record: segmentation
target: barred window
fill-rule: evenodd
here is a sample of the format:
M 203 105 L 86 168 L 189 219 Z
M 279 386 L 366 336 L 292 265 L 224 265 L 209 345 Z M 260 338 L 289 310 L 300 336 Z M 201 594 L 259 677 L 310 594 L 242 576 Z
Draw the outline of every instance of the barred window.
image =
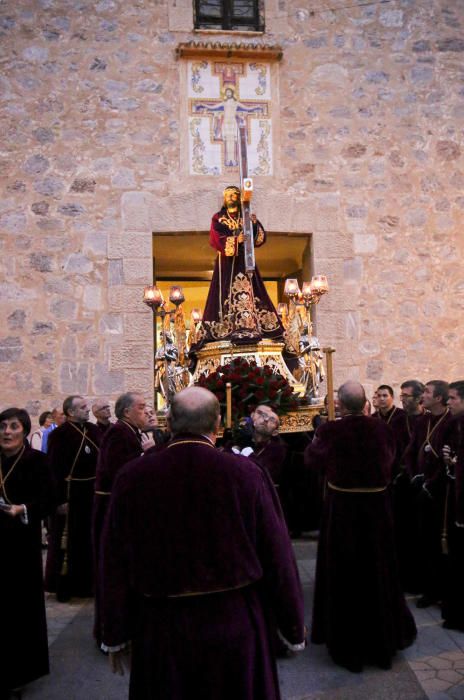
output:
M 260 11 L 259 4 L 259 0 L 195 0 L 195 28 L 208 29 L 239 30 L 264 31 L 263 20 Z

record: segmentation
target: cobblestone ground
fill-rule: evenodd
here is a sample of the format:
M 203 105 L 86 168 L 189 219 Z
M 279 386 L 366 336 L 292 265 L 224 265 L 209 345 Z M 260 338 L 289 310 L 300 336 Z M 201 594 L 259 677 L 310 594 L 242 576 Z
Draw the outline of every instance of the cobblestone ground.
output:
M 279 673 L 283 700 L 427 700 L 464 700 L 464 634 L 443 629 L 441 625 L 440 610 L 436 607 L 418 611 L 414 604 L 415 598 L 410 598 L 409 602 L 418 626 L 418 638 L 414 645 L 396 657 L 392 670 L 386 671 L 367 667 L 362 674 L 353 674 L 334 665 L 323 647 L 310 645 L 302 654 L 279 662 Z M 47 608 L 51 664 L 51 675 L 25 688 L 24 700 L 113 700 L 126 700 L 128 692 L 128 677 L 115 677 L 110 673 L 107 659 L 96 648 L 91 637 L 93 606 L 91 599 L 59 605 L 51 595 L 47 599 Z M 310 615 L 317 543 L 311 540 L 297 540 L 294 545 L 304 587 L 308 623 Z

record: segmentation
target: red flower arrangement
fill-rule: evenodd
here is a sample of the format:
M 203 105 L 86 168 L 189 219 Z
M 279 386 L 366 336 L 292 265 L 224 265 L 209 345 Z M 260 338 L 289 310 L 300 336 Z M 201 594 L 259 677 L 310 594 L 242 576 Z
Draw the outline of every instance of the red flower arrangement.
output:
M 216 395 L 225 414 L 226 400 L 226 384 L 230 382 L 232 391 L 232 421 L 235 425 L 245 416 L 249 415 L 260 404 L 267 404 L 279 415 L 296 409 L 300 403 L 287 379 L 278 373 L 274 373 L 269 366 L 258 366 L 255 362 L 240 358 L 235 358 L 229 363 L 219 367 L 216 371 L 209 374 L 201 373 L 196 385 L 206 388 Z

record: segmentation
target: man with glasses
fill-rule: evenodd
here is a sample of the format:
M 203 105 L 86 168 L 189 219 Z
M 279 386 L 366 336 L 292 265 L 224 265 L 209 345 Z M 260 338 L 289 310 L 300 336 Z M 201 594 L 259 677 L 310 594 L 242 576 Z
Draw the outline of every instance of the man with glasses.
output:
M 92 412 L 96 420 L 96 424 L 100 431 L 103 436 L 108 429 L 111 425 L 111 410 L 110 405 L 107 399 L 101 398 L 94 401 L 92 405 Z

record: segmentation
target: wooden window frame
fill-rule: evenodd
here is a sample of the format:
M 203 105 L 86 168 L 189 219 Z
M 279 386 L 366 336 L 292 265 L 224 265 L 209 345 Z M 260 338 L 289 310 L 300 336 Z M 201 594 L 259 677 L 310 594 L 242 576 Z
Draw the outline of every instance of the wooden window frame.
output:
M 243 26 L 243 31 L 265 31 L 261 20 L 260 13 L 259 0 L 253 0 L 254 8 L 254 15 L 252 20 L 245 18 L 238 18 L 234 17 L 232 12 L 233 0 L 221 0 L 222 8 L 222 17 L 218 18 L 210 15 L 201 14 L 201 4 L 202 0 L 194 0 L 195 16 L 195 29 L 211 29 L 216 28 L 223 31 L 241 31 Z

